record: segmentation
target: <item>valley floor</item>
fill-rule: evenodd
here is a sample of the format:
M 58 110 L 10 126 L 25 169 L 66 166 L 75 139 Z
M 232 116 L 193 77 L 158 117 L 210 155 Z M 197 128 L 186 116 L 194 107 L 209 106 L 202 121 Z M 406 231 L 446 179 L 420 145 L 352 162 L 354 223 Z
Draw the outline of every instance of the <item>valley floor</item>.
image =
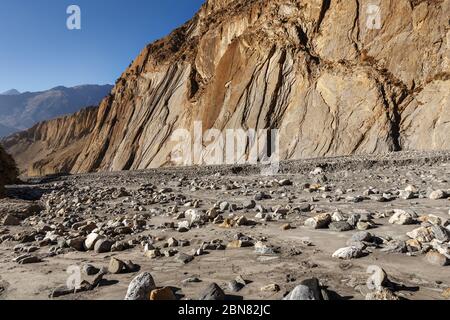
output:
M 104 173 L 31 179 L 25 185 L 9 186 L 9 195 L 17 199 L 0 200 L 0 295 L 0 299 L 48 299 L 55 289 L 65 285 L 69 276 L 67 269 L 73 265 L 84 270 L 87 263 L 96 268 L 108 267 L 112 257 L 139 265 L 141 269 L 118 273 L 106 273 L 91 291 L 61 294 L 57 299 L 124 299 L 131 280 L 140 273 L 147 271 L 153 276 L 157 287 L 169 287 L 180 299 L 198 299 L 209 284 L 216 283 L 223 289 L 229 299 L 281 299 L 304 279 L 317 278 L 330 299 L 364 299 L 369 292 L 367 267 L 375 264 L 385 270 L 390 282 L 387 286 L 397 297 L 405 299 L 450 299 L 450 261 L 442 252 L 446 247 L 449 255 L 450 183 L 450 153 L 402 153 L 380 156 L 363 156 L 283 162 L 279 176 L 262 176 L 257 166 L 165 169 L 134 172 Z M 356 246 L 362 255 L 346 260 L 331 257 L 339 248 Z M 313 229 L 311 218 L 328 212 L 333 221 L 325 221 L 322 229 Z M 394 224 L 389 222 L 397 212 L 397 217 L 413 215 L 410 224 Z M 86 251 L 86 237 L 94 231 L 98 238 L 91 237 L 93 250 Z M 361 232 L 370 232 L 366 240 L 357 244 L 349 240 L 362 236 Z M 33 202 L 24 199 L 42 202 L 42 209 L 29 209 Z M 429 255 L 437 246 L 442 250 L 434 261 Z M 96 276 L 88 276 L 82 272 L 81 278 L 92 284 Z M 422 226 L 421 234 L 414 236 L 406 234 Z M 93 245 L 102 240 L 106 250 Z M 444 233 L 436 235 L 436 226 Z M 435 195 L 437 190 L 442 190 L 442 196 Z

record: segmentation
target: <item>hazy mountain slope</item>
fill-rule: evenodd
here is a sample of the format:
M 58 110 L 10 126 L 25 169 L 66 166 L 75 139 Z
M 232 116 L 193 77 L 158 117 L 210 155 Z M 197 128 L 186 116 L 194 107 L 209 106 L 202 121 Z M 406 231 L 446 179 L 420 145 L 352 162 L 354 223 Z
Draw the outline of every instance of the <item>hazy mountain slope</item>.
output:
M 29 128 L 38 122 L 51 119 L 62 115 L 71 114 L 78 111 L 82 108 L 91 105 L 97 105 L 110 91 L 112 86 L 106 85 L 102 86 L 94 85 L 85 85 L 71 88 L 61 87 L 54 88 L 47 91 L 30 93 L 0 95 L 0 125 L 10 128 L 17 131 Z M 11 134 L 11 131 L 4 134 L 0 130 L 0 137 Z
M 204 129 L 250 128 L 254 129 L 275 128 L 280 130 L 281 158 L 289 159 L 368 153 L 384 153 L 397 150 L 433 150 L 450 149 L 450 116 L 449 97 L 450 87 L 449 24 L 450 0 L 380 0 L 382 29 L 368 29 L 369 14 L 368 7 L 374 1 L 362 0 L 314 0 L 300 1 L 278 0 L 209 0 L 193 19 L 167 37 L 147 46 L 120 78 L 109 96 L 100 104 L 94 127 L 78 151 L 71 145 L 60 145 L 53 152 L 66 155 L 60 158 L 52 156 L 33 164 L 32 174 L 57 171 L 62 167 L 71 172 L 138 169 L 170 165 L 170 154 L 174 146 L 169 137 L 178 128 L 192 129 L 194 121 L 202 121 Z M 27 149 L 11 153 L 19 159 L 26 157 Z M 29 143 L 29 147 L 43 142 L 38 139 Z M 67 158 L 67 147 L 75 157 Z M 17 138 L 13 144 L 21 145 L 23 141 Z

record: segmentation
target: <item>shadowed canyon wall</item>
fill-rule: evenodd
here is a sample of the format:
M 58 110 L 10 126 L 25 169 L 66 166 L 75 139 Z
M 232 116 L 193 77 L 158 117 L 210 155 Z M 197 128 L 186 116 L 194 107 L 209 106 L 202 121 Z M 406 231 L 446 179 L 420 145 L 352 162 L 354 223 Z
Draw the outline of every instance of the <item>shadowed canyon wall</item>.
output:
M 202 121 L 204 129 L 279 129 L 281 159 L 294 159 L 367 153 L 384 153 L 400 150 L 437 150 L 450 149 L 450 28 L 449 24 L 450 0 L 382 0 L 378 1 L 360 0 L 211 0 L 206 2 L 194 18 L 165 38 L 148 45 L 118 80 L 111 94 L 98 107 L 72 116 L 43 123 L 3 141 L 6 148 L 17 160 L 22 171 L 34 176 L 56 172 L 80 172 L 145 169 L 171 164 L 170 154 L 175 143 L 170 141 L 171 134 L 180 127 L 192 130 L 194 121 Z M 370 27 L 372 12 L 367 8 L 374 3 L 380 5 L 380 29 Z

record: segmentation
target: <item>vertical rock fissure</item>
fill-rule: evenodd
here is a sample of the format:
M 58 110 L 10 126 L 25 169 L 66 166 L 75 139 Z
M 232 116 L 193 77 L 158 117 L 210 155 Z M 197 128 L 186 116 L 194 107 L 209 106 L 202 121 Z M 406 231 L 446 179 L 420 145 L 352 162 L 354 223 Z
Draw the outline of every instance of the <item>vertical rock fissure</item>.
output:
M 320 29 L 320 27 L 325 17 L 325 16 L 331 5 L 331 0 L 323 0 L 319 17 L 315 30 L 316 34 Z

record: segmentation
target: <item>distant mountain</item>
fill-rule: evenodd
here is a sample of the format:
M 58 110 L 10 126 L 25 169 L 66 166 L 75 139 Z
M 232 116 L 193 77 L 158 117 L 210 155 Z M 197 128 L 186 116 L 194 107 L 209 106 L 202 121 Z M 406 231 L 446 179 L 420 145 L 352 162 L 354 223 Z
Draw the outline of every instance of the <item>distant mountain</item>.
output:
M 0 137 L 4 137 L 13 133 L 19 131 L 29 128 L 39 122 L 57 117 L 74 113 L 87 106 L 96 105 L 106 96 L 107 96 L 113 87 L 110 85 L 84 85 L 69 88 L 61 86 L 53 88 L 49 90 L 40 92 L 29 92 L 21 93 L 14 89 L 8 91 L 0 95 Z
M 11 90 L 6 91 L 0 94 L 1 95 L 19 95 L 20 93 L 19 91 L 15 89 L 11 89 Z

